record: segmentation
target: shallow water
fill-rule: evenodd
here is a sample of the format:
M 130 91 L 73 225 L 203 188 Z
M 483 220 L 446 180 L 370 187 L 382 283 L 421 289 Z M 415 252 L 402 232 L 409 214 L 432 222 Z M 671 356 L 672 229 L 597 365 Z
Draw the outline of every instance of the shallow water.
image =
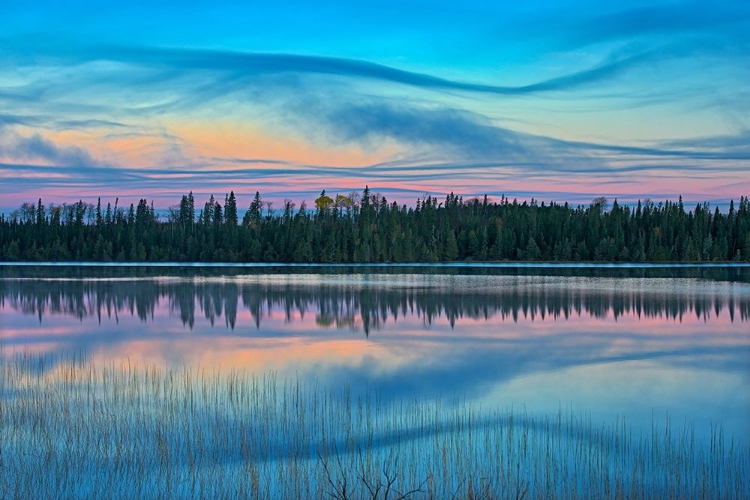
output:
M 576 266 L 317 266 L 151 266 L 147 267 L 67 266 L 0 266 L 0 341 L 5 355 L 22 351 L 49 354 L 51 361 L 82 353 L 100 363 L 126 359 L 134 363 L 228 371 L 234 369 L 313 381 L 322 385 L 374 390 L 388 398 L 459 399 L 487 407 L 515 408 L 546 415 L 569 410 L 589 414 L 594 422 L 612 422 L 621 416 L 636 429 L 650 430 L 653 422 L 693 422 L 698 436 L 707 434 L 712 424 L 721 423 L 725 433 L 745 437 L 750 433 L 750 269 L 746 267 Z

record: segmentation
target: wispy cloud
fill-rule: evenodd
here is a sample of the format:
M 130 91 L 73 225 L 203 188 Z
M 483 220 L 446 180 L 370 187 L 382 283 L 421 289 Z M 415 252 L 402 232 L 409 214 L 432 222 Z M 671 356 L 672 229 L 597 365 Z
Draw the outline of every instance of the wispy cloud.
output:
M 635 37 L 650 36 L 709 34 L 713 36 L 721 36 L 734 29 L 742 29 L 742 24 L 750 20 L 750 7 L 746 2 L 730 1 L 722 2 L 720 8 L 713 8 L 705 2 L 679 1 L 665 4 L 642 5 L 602 14 L 596 14 L 578 23 L 575 30 L 569 35 L 570 39 L 585 44 L 617 39 L 631 40 Z
M 27 137 L 14 133 L 7 133 L 5 138 L 0 135 L 0 157 L 8 157 L 13 159 L 35 161 L 44 160 L 58 166 L 83 167 L 87 168 L 98 167 L 103 165 L 93 158 L 87 150 L 76 146 L 67 146 L 61 147 L 37 133 Z
M 745 169 L 750 158 L 750 149 L 747 132 L 732 136 L 711 137 L 695 140 L 654 142 L 647 146 L 636 146 L 566 140 L 540 135 L 519 132 L 496 124 L 482 115 L 458 109 L 425 107 L 409 103 L 370 99 L 366 102 L 349 102 L 339 99 L 293 109 L 296 113 L 328 128 L 335 141 L 357 142 L 366 146 L 372 143 L 390 140 L 408 145 L 411 152 L 423 147 L 443 158 L 463 159 L 466 165 L 491 162 L 510 165 L 524 165 L 528 171 L 551 170 L 573 172 L 603 171 L 609 174 L 663 168 L 656 160 L 673 160 L 672 168 L 679 168 L 674 159 L 690 160 L 684 164 L 684 170 L 695 170 L 717 168 L 711 160 L 724 162 L 725 169 Z M 641 163 L 624 167 L 611 164 L 615 160 Z
M 104 47 L 78 47 L 67 51 L 50 47 L 40 47 L 35 50 L 45 52 L 51 64 L 67 65 L 72 64 L 81 65 L 105 61 L 159 70 L 158 74 L 152 74 L 146 79 L 136 74 L 126 75 L 127 79 L 146 86 L 172 81 L 187 73 L 194 74 L 198 71 L 212 72 L 215 76 L 223 73 L 222 81 L 248 83 L 246 79 L 266 75 L 291 74 L 315 74 L 357 78 L 411 86 L 430 90 L 481 93 L 510 96 L 572 90 L 581 86 L 613 78 L 629 68 L 668 52 L 650 50 L 639 53 L 621 55 L 614 53 L 591 67 L 523 85 L 500 85 L 449 79 L 425 73 L 415 72 L 363 60 L 296 54 L 265 53 L 127 46 L 108 46 Z M 6 55 L 6 59 L 15 64 L 25 64 L 26 60 Z M 217 90 L 213 85 L 205 91 Z
M 750 53 L 750 6 L 733 0 L 718 5 L 676 1 L 623 8 L 593 5 L 572 17 L 566 5 L 550 9 L 487 7 L 494 17 L 476 24 L 476 48 L 428 65 L 404 38 L 403 51 L 353 51 L 304 45 L 218 40 L 210 43 L 174 42 L 144 37 L 140 46 L 128 45 L 132 37 L 93 36 L 87 46 L 65 26 L 54 37 L 31 36 L 11 29 L 0 45 L 0 168 L 6 200 L 37 189 L 84 195 L 117 191 L 159 196 L 198 188 L 205 191 L 264 188 L 280 198 L 306 195 L 322 188 L 346 191 L 369 184 L 397 197 L 454 190 L 470 196 L 491 193 L 537 193 L 573 199 L 587 191 L 609 195 L 677 191 L 710 197 L 750 189 L 745 84 L 750 72 L 742 63 Z M 428 20 L 441 20 L 455 36 L 459 21 L 439 13 Z M 441 34 L 428 26 L 419 32 L 436 42 Z M 475 6 L 464 6 L 457 15 L 476 18 Z
M 129 126 L 123 123 L 110 120 L 97 119 L 93 118 L 81 119 L 68 119 L 52 115 L 32 115 L 6 114 L 0 113 L 0 127 L 20 126 L 38 129 L 67 130 L 106 129 L 119 129 L 128 128 Z
M 39 125 L 43 122 L 35 117 L 10 114 L 0 114 L 0 129 L 10 126 L 16 126 L 18 125 L 31 126 Z

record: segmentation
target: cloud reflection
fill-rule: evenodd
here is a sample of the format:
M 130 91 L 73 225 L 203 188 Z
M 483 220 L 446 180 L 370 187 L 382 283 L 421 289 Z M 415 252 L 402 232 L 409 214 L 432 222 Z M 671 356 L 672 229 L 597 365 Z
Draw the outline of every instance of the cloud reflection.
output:
M 723 397 L 750 379 L 750 339 L 747 327 L 750 317 L 750 287 L 730 270 L 719 271 L 716 279 L 692 277 L 608 277 L 536 275 L 390 274 L 386 271 L 358 274 L 320 274 L 319 270 L 296 274 L 233 274 L 156 270 L 157 276 L 113 276 L 114 269 L 96 276 L 37 278 L 33 269 L 21 269 L 0 278 L 1 341 L 7 353 L 29 351 L 51 355 L 50 367 L 70 353 L 85 353 L 104 363 L 116 358 L 157 365 L 237 369 L 258 374 L 269 372 L 364 390 L 376 389 L 393 398 L 458 394 L 471 400 L 482 400 L 493 394 L 507 402 L 509 395 L 498 387 L 534 389 L 539 380 L 557 390 L 535 406 L 547 412 L 564 400 L 605 413 L 637 412 L 645 423 L 652 409 L 670 397 L 675 406 L 690 406 L 690 415 L 715 418 L 707 409 L 720 394 L 723 401 L 714 410 L 740 428 L 747 399 Z M 602 366 L 612 389 L 604 389 L 601 382 L 582 375 Z M 693 387 L 714 387 L 698 398 Z M 602 394 L 600 403 L 591 400 L 590 394 Z M 644 385 L 634 396 L 634 382 Z M 655 377 L 638 377 L 645 369 Z

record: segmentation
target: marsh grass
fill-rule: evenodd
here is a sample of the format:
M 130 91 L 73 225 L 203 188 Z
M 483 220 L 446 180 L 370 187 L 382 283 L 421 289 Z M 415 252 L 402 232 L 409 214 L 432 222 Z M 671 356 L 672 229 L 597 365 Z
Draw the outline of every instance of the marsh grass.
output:
M 488 498 L 693 498 L 710 499 L 750 497 L 750 446 L 746 438 L 725 437 L 720 426 L 712 426 L 708 440 L 698 439 L 692 426 L 675 427 L 668 421 L 636 434 L 623 420 L 602 426 L 571 412 L 540 416 L 511 410 L 483 409 L 454 401 L 391 401 L 374 394 L 357 394 L 298 380 L 279 380 L 275 375 L 255 376 L 238 372 L 187 368 L 163 370 L 127 363 L 96 364 L 82 357 L 62 361 L 26 353 L 2 358 L 0 378 L 0 498 L 380 498 Z

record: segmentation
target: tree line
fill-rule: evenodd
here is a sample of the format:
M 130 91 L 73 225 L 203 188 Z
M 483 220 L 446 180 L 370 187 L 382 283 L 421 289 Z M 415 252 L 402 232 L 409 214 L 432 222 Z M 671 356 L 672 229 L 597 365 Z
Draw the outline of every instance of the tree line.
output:
M 737 207 L 732 200 L 726 214 L 704 202 L 686 210 L 681 199 L 656 203 L 646 200 L 632 207 L 597 198 L 589 206 L 510 200 L 504 196 L 498 201 L 476 198 L 466 200 L 451 193 L 443 201 L 427 195 L 411 206 L 390 202 L 366 187 L 363 192 L 329 197 L 324 190 L 311 207 L 286 200 L 277 211 L 257 193 L 240 220 L 235 192 L 225 195 L 223 204 L 212 196 L 202 207 L 197 207 L 192 192 L 183 196 L 179 204 L 171 207 L 166 216 L 159 215 L 146 199 L 126 207 L 111 205 L 79 203 L 45 206 L 41 201 L 24 204 L 10 215 L 0 215 L 0 259 L 4 261 L 185 261 L 331 263 L 388 263 L 466 261 L 554 261 L 667 262 L 750 261 L 750 199 L 741 196 Z

